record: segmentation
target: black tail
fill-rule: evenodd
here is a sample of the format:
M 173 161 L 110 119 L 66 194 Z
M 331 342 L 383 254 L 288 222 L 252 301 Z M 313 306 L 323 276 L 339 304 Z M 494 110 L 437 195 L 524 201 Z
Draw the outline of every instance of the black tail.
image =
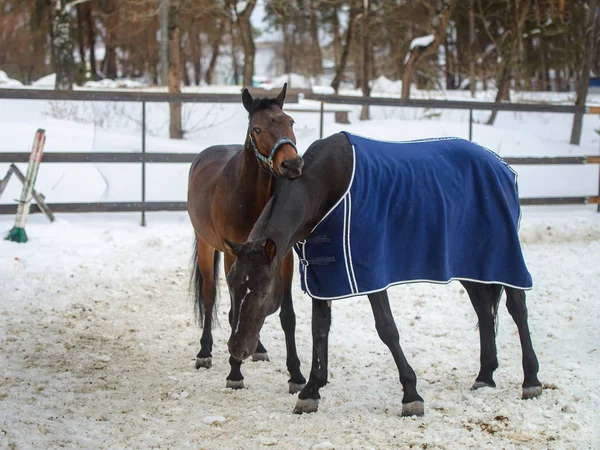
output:
M 503 285 L 493 285 L 493 294 L 492 314 L 494 322 L 494 332 L 497 336 L 498 326 L 498 314 L 499 304 L 503 293 L 505 289 Z
M 192 272 L 190 282 L 190 289 L 193 289 L 194 295 L 194 309 L 195 315 L 201 327 L 204 327 L 204 299 L 202 295 L 203 285 L 203 278 L 198 263 L 198 250 L 197 241 L 195 237 L 193 244 L 192 263 Z M 214 267 L 215 303 L 213 309 L 213 320 L 217 325 L 217 293 L 218 295 L 217 282 L 219 273 L 220 261 L 220 252 L 215 250 L 214 255 Z

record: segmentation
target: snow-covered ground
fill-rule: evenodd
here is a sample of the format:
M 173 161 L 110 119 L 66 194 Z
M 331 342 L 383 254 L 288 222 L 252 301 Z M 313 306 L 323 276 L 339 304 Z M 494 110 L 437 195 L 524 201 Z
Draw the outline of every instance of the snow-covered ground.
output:
M 521 231 L 525 256 L 536 286 L 528 295 L 530 327 L 540 363 L 540 379 L 547 387 L 539 399 L 520 401 L 522 374 L 520 348 L 516 329 L 505 308 L 501 308 L 498 341 L 500 367 L 496 374 L 497 389 L 469 390 L 478 369 L 479 341 L 475 315 L 461 286 L 407 285 L 389 290 L 404 349 L 419 378 L 419 389 L 426 402 L 426 416 L 419 418 L 400 418 L 402 391 L 391 355 L 378 338 L 366 297 L 334 302 L 330 342 L 330 384 L 320 391 L 323 397 L 317 414 L 298 416 L 291 414 L 297 397 L 287 394 L 284 340 L 277 315 L 269 317 L 261 335 L 272 361 L 243 364 L 247 390 L 233 391 L 224 388 L 228 367 L 227 291 L 223 278 L 220 282 L 221 303 L 211 370 L 193 369 L 200 332 L 194 322 L 187 287 L 192 231 L 185 213 L 150 213 L 148 228 L 140 228 L 138 214 L 104 215 L 63 215 L 52 225 L 41 216 L 33 216 L 27 228 L 31 241 L 24 245 L 0 241 L 0 448 L 165 448 L 252 449 L 267 446 L 286 449 L 307 449 L 328 442 L 323 448 L 475 448 L 583 449 L 600 447 L 599 342 L 597 297 L 600 284 L 600 216 L 589 208 L 553 208 L 525 207 Z M 304 373 L 307 377 L 311 358 L 310 301 L 294 283 L 298 347 Z M 13 218 L 0 217 L 0 230 L 9 229 Z
M 501 311 L 498 338 L 500 367 L 495 378 L 499 388 L 469 391 L 478 369 L 479 342 L 475 315 L 461 286 L 410 285 L 392 288 L 389 293 L 405 351 L 419 378 L 419 389 L 427 404 L 424 418 L 400 418 L 402 390 L 392 358 L 377 336 L 367 299 L 359 298 L 336 302 L 330 344 L 330 384 L 321 391 L 323 398 L 317 414 L 300 416 L 291 414 L 296 398 L 288 394 L 284 342 L 277 315 L 269 318 L 261 336 L 272 362 L 243 364 L 247 390 L 233 391 L 224 388 L 228 367 L 227 291 L 221 278 L 220 328 L 216 328 L 212 369 L 197 371 L 193 368 L 200 332 L 195 323 L 187 285 L 193 232 L 185 213 L 149 213 L 147 228 L 139 227 L 139 214 L 62 214 L 50 225 L 42 215 L 31 216 L 27 228 L 28 244 L 0 243 L 0 448 L 201 448 L 210 449 L 265 448 L 488 448 L 573 449 L 600 448 L 599 318 L 596 301 L 600 287 L 600 216 L 593 207 L 524 207 L 521 229 L 525 256 L 536 285 L 528 296 L 530 327 L 540 363 L 540 379 L 547 387 L 539 399 L 520 401 L 521 359 L 517 331 L 504 307 Z M 46 151 L 140 151 L 139 105 L 0 100 L 0 151 L 29 151 L 36 128 L 47 129 Z M 568 145 L 571 117 L 567 115 L 500 113 L 495 127 L 475 124 L 474 140 L 507 157 L 598 154 L 598 116 L 585 116 L 582 146 Z M 37 187 L 50 202 L 139 200 L 140 165 L 84 164 L 79 165 L 41 164 Z M 167 105 L 149 105 L 148 151 L 197 153 L 211 144 L 243 142 L 247 124 L 246 112 L 240 105 L 193 105 L 184 107 L 189 140 L 176 142 L 166 139 Z M 372 122 L 358 122 L 359 107 L 351 107 L 350 126 L 334 124 L 332 114 L 326 116 L 325 135 L 344 129 L 389 141 L 448 135 L 468 136 L 468 112 L 372 108 Z M 522 196 L 595 195 L 598 188 L 598 166 L 517 167 Z M 188 165 L 184 164 L 149 165 L 148 200 L 185 200 Z M 298 347 L 304 374 L 308 377 L 311 355 L 310 302 L 294 281 Z M 301 152 L 318 137 L 318 114 L 293 113 Z M 523 100 L 573 101 L 568 94 L 523 94 Z M 398 95 L 398 85 L 380 78 L 374 95 Z M 13 179 L 0 201 L 8 204 L 20 195 L 20 185 Z M 10 229 L 14 217 L 0 216 L 0 235 Z M 435 97 L 468 99 L 467 92 L 435 93 Z M 478 93 L 478 100 L 491 100 L 492 93 Z M 481 112 L 475 117 L 482 122 L 489 113 Z M 8 167 L 0 164 L 0 178 Z

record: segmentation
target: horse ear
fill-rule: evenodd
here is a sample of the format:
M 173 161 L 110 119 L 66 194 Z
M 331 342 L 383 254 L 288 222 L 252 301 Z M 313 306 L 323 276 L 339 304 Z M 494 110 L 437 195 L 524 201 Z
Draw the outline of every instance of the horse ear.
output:
M 287 83 L 285 83 L 282 90 L 278 95 L 276 99 L 278 105 L 283 109 L 284 102 L 286 97 L 287 85 Z
M 247 88 L 246 87 L 243 91 L 242 96 L 242 101 L 245 108 L 251 115 L 252 112 L 252 108 L 254 101 L 253 97 L 252 96 Z
M 233 243 L 228 240 L 225 237 L 224 242 L 225 247 L 229 252 L 237 257 L 241 254 L 241 251 L 243 247 L 243 244 Z
M 272 239 L 268 238 L 267 237 L 265 244 L 264 251 L 266 256 L 269 263 L 273 261 L 276 255 L 277 248 L 275 243 Z

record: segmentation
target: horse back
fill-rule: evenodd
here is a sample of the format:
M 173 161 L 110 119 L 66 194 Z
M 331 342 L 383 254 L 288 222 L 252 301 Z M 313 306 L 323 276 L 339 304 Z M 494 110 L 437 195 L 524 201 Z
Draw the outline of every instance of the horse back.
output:
M 235 144 L 229 145 L 216 145 L 207 148 L 198 154 L 191 164 L 189 175 L 190 181 L 199 171 L 217 174 L 222 170 L 231 159 L 235 155 L 243 149 L 243 145 Z

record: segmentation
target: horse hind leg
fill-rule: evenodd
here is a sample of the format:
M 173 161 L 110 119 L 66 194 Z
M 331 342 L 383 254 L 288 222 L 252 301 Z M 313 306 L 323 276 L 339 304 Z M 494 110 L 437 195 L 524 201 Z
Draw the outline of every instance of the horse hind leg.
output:
M 522 385 L 522 398 L 527 399 L 539 396 L 542 392 L 542 385 L 538 379 L 537 375 L 539 368 L 539 364 L 533 347 L 528 324 L 528 318 L 525 293 L 523 290 L 506 287 L 507 299 L 507 308 L 513 319 L 518 329 L 522 351 L 522 361 L 524 376 L 524 381 Z
M 403 387 L 404 392 L 402 402 L 402 416 L 422 416 L 424 413 L 424 400 L 418 393 L 416 388 L 417 382 L 416 374 L 408 362 L 400 346 L 398 330 L 389 304 L 389 301 L 386 290 L 378 293 L 368 295 L 375 320 L 376 329 L 381 340 L 390 350 L 398 369 L 400 381 Z
M 494 284 L 487 284 L 465 281 L 461 281 L 467 292 L 478 318 L 478 323 L 480 338 L 480 370 L 475 382 L 472 387 L 473 390 L 485 387 L 496 387 L 493 377 L 493 373 L 498 367 L 495 326 L 499 301 L 502 290 L 502 286 Z
M 203 368 L 209 369 L 212 365 L 212 347 L 213 343 L 212 330 L 213 315 L 216 311 L 216 280 L 218 273 L 219 257 L 220 253 L 206 244 L 200 239 L 196 238 L 194 253 L 194 257 L 195 261 L 192 278 L 195 297 L 195 307 L 199 321 L 203 329 L 200 344 L 201 348 L 196 357 L 196 361 L 195 365 L 196 369 Z

